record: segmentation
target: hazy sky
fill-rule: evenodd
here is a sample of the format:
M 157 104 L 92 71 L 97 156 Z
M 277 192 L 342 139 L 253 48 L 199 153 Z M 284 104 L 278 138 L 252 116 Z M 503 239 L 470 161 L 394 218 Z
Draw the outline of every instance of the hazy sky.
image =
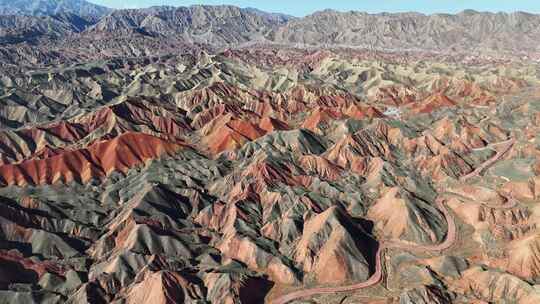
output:
M 117 8 L 137 8 L 158 5 L 188 6 L 195 4 L 206 4 L 210 5 L 229 4 L 244 7 L 255 7 L 266 11 L 287 13 L 291 15 L 302 16 L 309 14 L 315 11 L 330 8 L 343 11 L 354 10 L 373 12 L 380 12 L 385 11 L 389 12 L 416 11 L 427 13 L 442 12 L 454 13 L 465 9 L 473 9 L 481 11 L 526 11 L 540 13 L 540 0 L 449 0 L 336 0 L 328 1 L 306 0 L 238 0 L 222 1 L 208 0 L 204 1 L 190 0 L 88 0 L 90 1 L 99 4 Z

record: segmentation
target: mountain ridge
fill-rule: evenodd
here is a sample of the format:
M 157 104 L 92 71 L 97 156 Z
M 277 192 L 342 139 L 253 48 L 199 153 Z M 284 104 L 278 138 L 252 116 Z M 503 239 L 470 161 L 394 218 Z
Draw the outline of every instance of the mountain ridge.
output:
M 323 11 L 299 18 L 233 6 L 192 6 L 114 10 L 101 17 L 82 16 L 70 11 L 54 11 L 49 15 L 0 15 L 0 303 L 285 304 L 301 301 L 330 304 L 355 303 L 378 304 L 540 303 L 540 54 L 537 50 L 539 16 L 525 13 L 496 14 L 465 11 L 455 15 L 402 14 Z
M 41 30 L 33 31 L 32 37 L 41 36 L 69 37 L 73 34 L 81 35 L 80 39 L 101 39 L 105 37 L 127 37 L 136 36 L 156 40 L 161 44 L 176 40 L 190 44 L 204 44 L 218 48 L 235 47 L 247 44 L 270 44 L 362 48 L 389 50 L 419 50 L 443 52 L 471 52 L 484 51 L 490 54 L 506 52 L 540 52 L 540 15 L 525 12 L 503 13 L 480 12 L 467 10 L 454 14 L 434 14 L 428 15 L 414 12 L 398 13 L 381 13 L 373 14 L 357 11 L 341 12 L 329 9 L 317 12 L 301 18 L 228 5 L 195 5 L 187 7 L 158 6 L 140 9 L 126 9 L 112 10 L 98 18 L 80 16 L 87 21 L 76 25 L 67 18 L 47 19 L 47 16 L 21 17 L 22 26 L 11 26 L 11 28 L 25 27 L 24 23 L 40 24 Z M 4 35 L 2 31 L 13 34 L 13 30 L 0 25 L 0 40 Z M 21 33 L 14 42 L 24 41 L 25 33 Z M 0 19 L 11 18 L 0 15 Z M 60 26 L 57 21 L 64 24 Z
M 0 15 L 20 15 L 43 16 L 48 16 L 63 13 L 71 13 L 79 15 L 82 17 L 89 17 L 94 19 L 98 19 L 113 10 L 112 9 L 83 0 L 0 0 Z

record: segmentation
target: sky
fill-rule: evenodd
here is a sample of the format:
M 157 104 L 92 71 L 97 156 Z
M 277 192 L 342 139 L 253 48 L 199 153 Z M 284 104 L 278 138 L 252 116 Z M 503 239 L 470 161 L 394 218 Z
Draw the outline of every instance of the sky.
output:
M 328 1 L 306 0 L 231 0 L 227 1 L 207 0 L 204 1 L 198 0 L 90 0 L 88 1 L 114 8 L 139 8 L 158 5 L 189 6 L 195 4 L 220 5 L 227 4 L 242 7 L 252 7 L 271 12 L 279 12 L 300 17 L 307 15 L 319 10 L 329 8 L 341 11 L 348 11 L 352 10 L 361 11 L 366 11 L 371 13 L 382 12 L 394 12 L 415 11 L 425 13 L 455 13 L 467 9 L 472 9 L 480 11 L 504 12 L 523 11 L 536 13 L 540 13 L 540 0 L 429 0 L 336 0 Z

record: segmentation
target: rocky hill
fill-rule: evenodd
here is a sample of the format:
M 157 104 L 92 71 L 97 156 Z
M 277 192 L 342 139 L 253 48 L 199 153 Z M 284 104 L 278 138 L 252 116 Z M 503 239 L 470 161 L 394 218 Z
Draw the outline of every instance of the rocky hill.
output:
M 415 49 L 446 51 L 456 50 L 481 51 L 491 50 L 496 51 L 510 50 L 515 51 L 536 51 L 540 50 L 539 40 L 540 36 L 540 16 L 521 12 L 511 13 L 484 13 L 468 10 L 455 15 L 445 14 L 426 15 L 417 13 L 377 14 L 370 14 L 358 12 L 341 12 L 326 10 L 296 20 L 292 20 L 272 33 L 270 37 L 272 41 L 287 43 L 299 43 L 313 45 L 332 45 L 369 47 L 400 50 Z
M 127 10 L 118 10 L 104 16 L 107 10 L 84 10 L 85 5 L 78 2 L 72 2 L 73 8 L 51 10 L 41 15 L 55 15 L 61 12 L 64 16 L 53 20 L 38 18 L 18 22 L 15 28 L 26 27 L 26 23 L 40 23 L 44 28 L 51 27 L 50 32 L 57 33 L 58 21 L 63 22 L 62 26 L 81 36 L 86 43 L 107 37 L 141 36 L 148 40 L 165 44 L 169 41 L 178 41 L 191 44 L 206 44 L 218 48 L 258 44 L 274 44 L 313 47 L 350 47 L 383 50 L 408 51 L 428 51 L 448 53 L 463 52 L 495 56 L 503 53 L 536 54 L 540 53 L 540 16 L 523 12 L 509 13 L 488 13 L 468 10 L 455 15 L 445 14 L 426 15 L 417 13 L 373 14 L 358 12 L 341 12 L 326 10 L 301 18 L 296 18 L 281 14 L 272 14 L 249 8 L 244 9 L 230 6 L 153 7 L 145 9 Z M 32 38 L 36 35 L 25 31 L 17 41 L 25 41 L 24 37 Z M 80 17 L 65 18 L 66 14 L 74 14 Z
M 87 18 L 98 19 L 107 14 L 111 11 L 111 9 L 88 2 L 84 0 L 0 0 L 0 15 L 17 15 L 40 16 L 47 16 L 65 13 L 75 14 Z
M 539 51 L 540 26 L 540 16 L 521 12 L 513 13 L 482 13 L 474 11 L 464 11 L 455 15 L 444 14 L 426 15 L 416 13 L 378 14 L 370 14 L 358 12 L 341 12 L 326 10 L 301 18 L 262 14 L 258 11 L 228 7 L 195 6 L 187 8 L 158 8 L 118 11 L 100 21 L 92 30 L 96 31 L 117 32 L 136 29 L 150 34 L 167 36 L 178 35 L 189 41 L 204 42 L 217 45 L 234 45 L 245 42 L 267 42 L 287 44 L 325 45 L 351 47 L 366 47 L 384 49 L 407 50 L 417 49 L 443 51 L 459 50 L 508 51 Z
M 287 48 L 254 47 L 213 53 L 188 49 L 175 56 L 116 59 L 21 71 L 0 77 L 0 240 L 0 293 L 5 302 L 54 303 L 104 302 L 153 303 L 286 303 L 309 298 L 318 303 L 340 303 L 346 290 L 352 302 L 383 298 L 389 303 L 470 303 L 474 301 L 535 303 L 540 297 L 534 286 L 538 279 L 537 224 L 538 178 L 539 75 L 529 62 L 438 57 L 401 55 L 353 50 L 321 51 Z M 384 281 L 386 288 L 365 293 L 367 287 L 375 288 Z
M 535 52 L 538 16 L 524 13 L 492 14 L 468 11 L 454 15 L 340 13 L 326 10 L 303 19 L 228 6 L 195 6 L 187 8 L 157 7 L 139 10 L 118 10 L 96 19 L 68 12 L 39 16 L 8 15 L 0 17 L 0 303 L 63 303 L 220 304 L 352 303 L 387 304 L 540 303 L 540 59 Z
M 289 18 L 283 15 L 268 14 L 252 9 L 243 9 L 232 6 L 193 6 L 180 8 L 164 7 L 155 7 L 147 9 L 131 10 L 119 10 L 103 18 L 95 25 L 87 30 L 87 33 L 117 35 L 136 33 L 166 39 L 177 36 L 186 42 L 195 43 L 205 43 L 218 46 L 233 45 L 248 42 L 263 41 L 270 31 L 287 22 Z

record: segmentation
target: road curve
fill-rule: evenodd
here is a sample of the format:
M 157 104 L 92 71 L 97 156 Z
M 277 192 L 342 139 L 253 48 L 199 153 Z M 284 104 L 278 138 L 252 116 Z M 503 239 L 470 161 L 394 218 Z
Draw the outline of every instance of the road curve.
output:
M 447 222 L 447 234 L 443 242 L 435 245 L 424 245 L 416 244 L 399 240 L 391 240 L 381 243 L 375 258 L 376 260 L 375 271 L 371 277 L 366 281 L 346 286 L 332 287 L 322 287 L 295 291 L 272 300 L 270 304 L 284 304 L 297 299 L 319 295 L 353 291 L 373 286 L 379 283 L 383 277 L 382 260 L 385 249 L 400 249 L 412 251 L 439 251 L 446 250 L 454 244 L 457 236 L 457 227 L 454 219 L 447 208 L 443 203 L 443 199 L 439 198 L 436 203 L 438 208 L 443 214 Z M 476 176 L 502 158 L 512 148 L 515 143 L 515 138 L 510 140 L 496 144 L 504 144 L 508 145 L 472 172 L 460 178 L 463 181 L 471 177 Z M 512 197 L 502 206 L 498 207 L 504 209 L 513 208 L 518 202 Z
M 515 138 L 513 138 L 509 140 L 504 142 L 498 143 L 496 144 L 506 144 L 506 147 L 505 147 L 500 151 L 496 153 L 493 157 L 486 161 L 481 165 L 473 171 L 468 174 L 463 176 L 458 180 L 463 181 L 464 181 L 472 177 L 476 176 L 499 160 L 507 153 L 508 153 L 515 143 L 516 142 Z
M 478 201 L 472 200 L 472 202 L 479 204 L 483 206 L 491 209 L 504 210 L 511 209 L 517 206 L 518 205 L 518 201 L 514 198 L 512 194 L 508 195 L 510 196 L 504 196 L 505 200 L 504 204 L 499 205 L 495 205 L 487 203 L 482 201 Z M 459 194 L 451 192 L 446 192 L 443 194 L 456 196 L 460 197 L 464 197 Z
M 324 294 L 329 294 L 353 291 L 373 286 L 377 284 L 382 280 L 383 276 L 382 258 L 385 250 L 388 249 L 401 249 L 413 251 L 441 251 L 447 249 L 453 245 L 456 239 L 457 233 L 457 227 L 453 217 L 447 208 L 443 203 L 443 200 L 439 198 L 436 203 L 438 207 L 443 214 L 447 222 L 448 229 L 444 242 L 434 245 L 422 245 L 396 240 L 392 240 L 381 243 L 379 249 L 377 250 L 375 260 L 376 260 L 375 271 L 370 278 L 366 281 L 351 285 L 334 287 L 320 287 L 295 291 L 282 296 L 275 299 L 270 302 L 272 304 L 285 304 L 291 301 L 307 297 Z
M 518 205 L 518 201 L 511 195 L 510 197 L 506 197 L 506 202 L 503 204 L 498 206 L 485 203 L 483 203 L 481 204 L 488 208 L 502 210 L 511 209 L 517 206 Z

